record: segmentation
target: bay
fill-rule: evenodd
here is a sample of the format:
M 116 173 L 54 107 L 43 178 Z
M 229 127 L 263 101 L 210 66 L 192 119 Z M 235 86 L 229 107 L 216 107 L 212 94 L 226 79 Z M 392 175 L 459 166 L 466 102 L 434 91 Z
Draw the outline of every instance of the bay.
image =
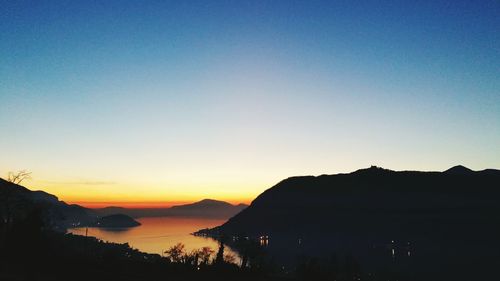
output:
M 132 247 L 144 252 L 163 255 L 164 252 L 172 246 L 178 243 L 183 243 L 187 252 L 205 247 L 209 247 L 216 252 L 219 246 L 217 241 L 212 239 L 190 234 L 204 228 L 211 228 L 222 224 L 227 220 L 223 219 L 212 219 L 192 217 L 145 217 L 136 219 L 141 225 L 136 227 L 128 228 L 108 228 L 88 227 L 88 236 L 92 236 L 107 242 L 122 243 L 127 243 Z M 78 235 L 85 235 L 86 228 L 70 228 L 67 232 Z M 225 253 L 232 255 L 238 260 L 238 254 L 226 246 Z

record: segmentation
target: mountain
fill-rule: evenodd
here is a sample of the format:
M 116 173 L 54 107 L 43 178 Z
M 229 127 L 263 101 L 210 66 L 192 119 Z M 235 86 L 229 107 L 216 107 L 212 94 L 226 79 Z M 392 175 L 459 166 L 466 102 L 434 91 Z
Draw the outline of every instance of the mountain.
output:
M 107 207 L 99 209 L 94 209 L 95 212 L 100 215 L 110 215 L 119 213 L 128 215 L 135 218 L 142 217 L 152 217 L 169 216 L 190 217 L 217 218 L 228 219 L 247 207 L 247 205 L 243 204 L 233 205 L 227 202 L 210 199 L 203 199 L 203 200 L 189 204 L 173 206 L 169 208 L 133 208 L 111 207 Z
M 354 258 L 366 270 L 390 269 L 419 275 L 410 280 L 461 280 L 476 276 L 494 274 L 500 260 L 500 171 L 491 169 L 476 172 L 460 166 L 441 172 L 394 171 L 373 166 L 346 174 L 290 177 L 284 180 L 260 194 L 249 206 L 220 226 L 198 231 L 195 235 L 208 236 L 225 240 L 230 246 L 241 247 L 239 251 L 245 253 L 245 241 L 253 240 L 262 245 L 275 261 L 286 267 L 306 256 L 327 258 L 348 256 Z
M 473 171 L 462 166 L 456 166 L 444 172 L 393 171 L 373 166 L 367 169 L 363 169 L 347 174 L 292 177 L 284 180 L 259 195 L 248 207 L 219 227 L 215 231 L 228 234 L 245 233 L 252 235 L 276 232 L 295 232 L 299 233 L 318 230 L 339 231 L 351 230 L 388 232 L 393 231 L 411 231 L 424 225 L 432 225 L 430 218 L 444 220 L 460 220 L 464 214 L 465 219 L 487 219 L 500 213 L 500 171 L 491 169 L 482 171 Z
M 22 186 L 12 183 L 0 178 L 0 217 L 5 222 L 26 218 L 26 217 L 35 212 L 39 213 L 47 226 L 56 230 L 65 231 L 68 227 L 89 226 L 98 226 L 99 216 L 95 211 L 75 204 L 68 204 L 60 200 L 54 195 L 41 191 L 32 191 Z M 119 225 L 119 222 L 124 222 L 123 227 L 127 227 L 133 223 L 122 218 L 124 220 L 115 220 L 114 225 Z
M 444 172 L 444 173 L 451 174 L 469 174 L 475 172 L 470 169 L 466 167 L 461 165 L 457 165 L 445 171 Z
M 170 207 L 169 211 L 170 215 L 175 216 L 192 216 L 215 217 L 223 217 L 230 218 L 239 212 L 247 206 L 243 204 L 233 205 L 227 202 L 210 199 L 205 199 L 194 203 Z
M 119 214 L 126 214 L 130 215 L 130 213 L 128 209 L 122 207 L 110 206 L 108 207 L 107 207 L 95 209 L 93 210 L 100 215 L 104 216 L 108 215 Z
M 139 226 L 141 224 L 128 216 L 123 214 L 114 214 L 116 215 L 111 215 L 102 217 L 98 220 L 97 224 L 99 227 L 110 228 L 122 228 Z

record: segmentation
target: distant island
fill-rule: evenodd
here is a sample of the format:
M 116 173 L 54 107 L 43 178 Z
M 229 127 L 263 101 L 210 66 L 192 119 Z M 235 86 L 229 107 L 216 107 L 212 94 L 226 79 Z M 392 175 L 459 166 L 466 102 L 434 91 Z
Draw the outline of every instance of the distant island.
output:
M 121 214 L 113 214 L 115 215 L 110 215 L 101 217 L 97 220 L 96 227 L 113 228 L 124 228 L 133 227 L 141 225 L 141 224 L 132 218 L 127 215 Z
M 147 217 L 162 217 L 167 216 L 190 217 L 209 218 L 228 219 L 235 215 L 248 206 L 244 204 L 233 205 L 227 202 L 211 199 L 203 199 L 203 200 L 189 204 L 173 206 L 169 208 L 132 208 L 112 207 L 108 207 L 96 209 L 91 209 L 97 214 L 101 215 L 124 214 L 134 218 Z

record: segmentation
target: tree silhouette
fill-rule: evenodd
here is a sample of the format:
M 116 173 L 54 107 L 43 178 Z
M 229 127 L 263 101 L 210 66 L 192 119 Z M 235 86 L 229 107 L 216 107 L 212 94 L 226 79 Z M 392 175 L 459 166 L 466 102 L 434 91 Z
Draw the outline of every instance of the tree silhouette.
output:
M 168 259 L 172 262 L 180 263 L 183 259 L 184 254 L 185 256 L 185 250 L 184 252 L 185 246 L 183 243 L 177 243 L 177 244 L 171 247 L 163 253 L 165 253 L 166 254 Z
M 30 179 L 31 179 L 31 175 L 32 173 L 25 170 L 21 170 L 17 172 L 9 172 L 7 177 L 7 181 L 8 181 L 15 184 L 20 184 L 23 180 Z
M 237 257 L 233 254 L 232 254 L 229 253 L 224 255 L 224 262 L 230 264 L 235 264 L 237 259 Z
M 4 206 L 3 209 L 0 213 L 0 219 L 3 220 L 3 223 L 6 229 L 9 228 L 12 222 L 14 209 L 20 206 L 15 206 L 20 202 L 16 202 L 13 200 L 15 188 L 10 187 L 6 188 L 0 190 L 0 207 Z M 9 172 L 7 177 L 7 181 L 16 184 L 20 184 L 23 180 L 27 179 L 31 179 L 31 172 L 27 172 L 26 170 L 22 170 L 17 172 Z
M 199 248 L 198 253 L 200 261 L 200 265 L 208 265 L 211 255 L 215 252 L 209 247 L 204 247 L 200 249 Z
M 224 249 L 225 247 L 223 242 L 221 238 L 220 242 L 219 247 L 215 260 L 215 264 L 223 264 L 224 262 Z

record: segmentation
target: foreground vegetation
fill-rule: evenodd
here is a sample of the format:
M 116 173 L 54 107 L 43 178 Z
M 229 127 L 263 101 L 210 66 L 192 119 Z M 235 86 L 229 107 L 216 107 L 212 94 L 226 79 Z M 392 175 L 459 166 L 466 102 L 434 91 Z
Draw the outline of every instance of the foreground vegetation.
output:
M 304 258 L 294 270 L 285 271 L 266 258 L 264 252 L 259 250 L 258 246 L 251 241 L 238 245 L 242 249 L 247 249 L 240 260 L 233 256 L 224 253 L 225 246 L 222 242 L 216 251 L 207 247 L 187 253 L 182 244 L 175 245 L 166 250 L 164 256 L 144 253 L 132 248 L 127 244 L 110 243 L 94 238 L 56 232 L 46 228 L 40 216 L 35 212 L 20 220 L 7 222 L 0 220 L 0 280 L 168 280 L 379 280 L 373 276 L 363 275 L 355 263 L 334 264 L 324 261 Z

